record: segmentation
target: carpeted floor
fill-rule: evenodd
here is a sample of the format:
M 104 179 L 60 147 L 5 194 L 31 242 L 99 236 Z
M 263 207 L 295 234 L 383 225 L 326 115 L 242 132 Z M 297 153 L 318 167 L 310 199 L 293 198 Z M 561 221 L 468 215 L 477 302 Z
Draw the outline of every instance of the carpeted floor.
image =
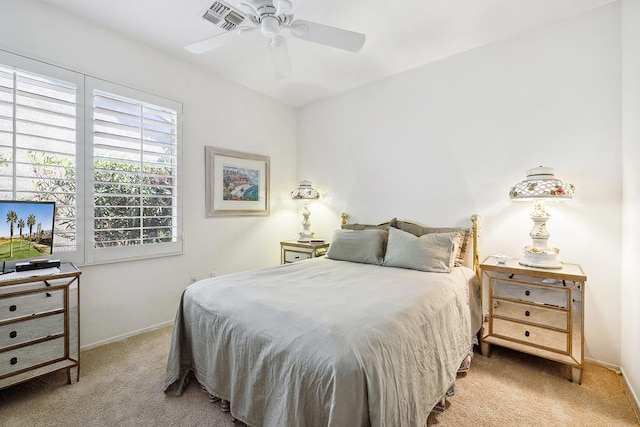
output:
M 171 330 L 167 327 L 81 353 L 82 366 L 80 382 L 68 387 L 65 373 L 54 374 L 0 391 L 0 427 L 21 426 L 236 426 L 228 413 L 221 413 L 219 403 L 211 404 L 196 382 L 192 382 L 181 397 L 166 396 L 162 391 Z M 640 425 L 637 411 L 623 388 L 620 376 L 606 368 L 587 363 L 581 386 L 564 379 L 568 372 L 559 364 L 493 346 L 492 357 L 475 356 L 470 373 L 458 377 L 456 395 L 448 399 L 446 412 L 431 415 L 428 425 L 433 426 L 625 426 Z

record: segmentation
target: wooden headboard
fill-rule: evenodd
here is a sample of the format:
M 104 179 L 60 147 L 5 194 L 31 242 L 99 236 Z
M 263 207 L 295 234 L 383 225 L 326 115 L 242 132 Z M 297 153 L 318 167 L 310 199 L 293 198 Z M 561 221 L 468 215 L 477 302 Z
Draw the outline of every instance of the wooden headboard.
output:
M 479 261 L 478 244 L 479 238 L 480 220 L 480 216 L 477 214 L 475 214 L 470 217 L 471 224 L 470 241 L 468 244 L 471 244 L 472 248 L 471 261 L 473 270 L 478 276 L 480 275 L 479 266 Z M 341 224 L 344 225 L 348 223 L 348 219 L 349 215 L 346 213 L 341 213 Z M 419 223 L 413 222 L 418 225 L 424 225 Z

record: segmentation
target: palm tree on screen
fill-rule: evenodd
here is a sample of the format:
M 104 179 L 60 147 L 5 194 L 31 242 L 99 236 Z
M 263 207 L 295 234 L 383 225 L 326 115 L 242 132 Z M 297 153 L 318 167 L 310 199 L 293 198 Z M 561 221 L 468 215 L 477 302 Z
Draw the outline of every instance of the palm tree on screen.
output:
M 10 257 L 14 256 L 13 255 L 13 247 L 12 242 L 13 244 L 14 226 L 15 222 L 17 222 L 18 218 L 17 214 L 15 211 L 11 210 L 7 212 L 7 222 L 10 223 Z
M 36 218 L 34 214 L 29 214 L 27 221 L 27 224 L 29 228 L 29 241 L 30 243 L 32 239 L 33 227 L 36 223 Z
M 23 228 L 24 230 L 25 226 L 25 222 L 23 219 L 19 219 L 17 225 L 19 230 L 20 238 L 20 250 L 22 250 Z

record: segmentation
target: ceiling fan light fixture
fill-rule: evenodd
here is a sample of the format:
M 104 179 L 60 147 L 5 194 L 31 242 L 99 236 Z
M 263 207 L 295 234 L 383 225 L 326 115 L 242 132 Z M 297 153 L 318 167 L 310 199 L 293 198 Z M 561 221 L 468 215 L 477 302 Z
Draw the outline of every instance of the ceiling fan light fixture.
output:
M 278 19 L 272 16 L 265 16 L 262 20 L 260 25 L 262 34 L 267 38 L 272 39 L 278 36 L 279 34 L 280 23 Z
M 281 46 L 284 42 L 284 37 L 279 35 L 268 40 L 267 43 L 269 47 L 273 48 L 277 48 Z
M 285 38 L 282 36 L 277 36 L 267 41 L 267 46 L 268 46 L 271 59 L 273 65 L 274 75 L 277 80 L 286 79 L 292 75 L 292 69 Z

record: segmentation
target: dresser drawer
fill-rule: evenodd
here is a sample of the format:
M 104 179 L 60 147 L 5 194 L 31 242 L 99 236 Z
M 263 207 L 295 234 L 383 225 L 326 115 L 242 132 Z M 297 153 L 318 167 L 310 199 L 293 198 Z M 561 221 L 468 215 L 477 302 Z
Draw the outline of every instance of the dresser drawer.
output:
M 64 358 L 65 354 L 64 341 L 64 337 L 16 349 L 10 351 L 0 352 L 0 377 L 15 372 L 33 367 L 37 365 Z
M 54 315 L 46 316 L 0 326 L 0 351 L 4 348 L 17 345 L 58 334 L 64 333 L 64 314 L 60 313 Z
M 492 324 L 492 335 L 499 336 L 512 340 L 516 340 L 521 342 L 546 348 L 554 351 L 568 353 L 568 334 L 564 332 L 555 331 L 536 326 L 523 324 L 506 320 L 494 318 Z
M 28 316 L 36 314 L 64 308 L 64 290 L 57 290 L 48 292 L 45 291 L 12 297 L 4 298 L 0 298 L 0 322 L 5 320 Z
M 0 286 L 0 298 L 5 295 L 18 292 L 22 292 L 34 290 L 44 290 L 52 288 L 50 287 L 63 286 L 67 285 L 71 281 L 75 279 L 71 278 L 67 278 L 49 279 L 45 281 L 34 278 L 36 281 L 18 284 Z M 3 281 L 0 281 L 0 285 L 2 285 Z
M 505 298 L 558 307 L 564 308 L 568 308 L 568 290 L 560 288 L 556 289 L 510 282 L 501 280 L 496 280 L 493 284 L 493 297 Z
M 544 307 L 530 305 L 507 301 L 494 301 L 493 308 L 493 315 L 496 316 L 525 322 L 534 323 L 538 325 L 564 330 L 568 330 L 569 322 L 568 315 L 568 311 Z
M 285 249 L 284 255 L 284 259 L 285 263 L 290 263 L 299 261 L 307 259 L 310 259 L 312 256 L 311 252 L 304 252 L 295 250 Z

